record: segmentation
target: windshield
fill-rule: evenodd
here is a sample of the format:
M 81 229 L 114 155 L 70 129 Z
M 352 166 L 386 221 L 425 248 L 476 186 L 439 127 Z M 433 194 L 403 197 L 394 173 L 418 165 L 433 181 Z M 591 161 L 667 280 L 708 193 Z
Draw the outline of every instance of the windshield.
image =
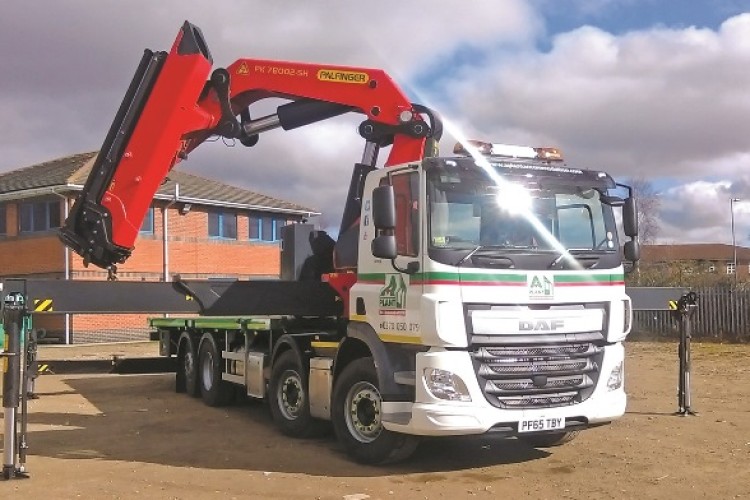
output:
M 519 254 L 543 256 L 545 262 L 532 264 L 526 259 L 513 259 L 513 267 L 550 268 L 550 254 L 555 260 L 562 252 L 603 256 L 620 252 L 611 207 L 602 203 L 598 189 L 578 186 L 555 179 L 530 179 L 519 176 L 505 177 L 506 182 L 498 186 L 483 172 L 476 169 L 452 169 L 434 168 L 428 172 L 429 220 L 429 239 L 432 257 L 440 261 L 455 265 L 471 253 L 480 255 L 493 254 L 500 256 Z M 520 261 L 528 263 L 520 266 Z

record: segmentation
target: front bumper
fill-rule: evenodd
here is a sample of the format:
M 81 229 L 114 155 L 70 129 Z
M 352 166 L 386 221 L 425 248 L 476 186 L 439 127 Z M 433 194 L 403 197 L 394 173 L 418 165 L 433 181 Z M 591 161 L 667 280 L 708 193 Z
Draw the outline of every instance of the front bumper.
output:
M 488 402 L 479 385 L 469 353 L 464 351 L 452 351 L 438 350 L 417 354 L 415 402 L 383 402 L 384 426 L 388 430 L 415 435 L 455 435 L 478 434 L 494 431 L 512 435 L 517 433 L 519 422 L 523 420 L 559 417 L 565 418 L 567 429 L 576 429 L 608 423 L 622 416 L 626 407 L 626 396 L 623 385 L 612 391 L 606 386 L 611 372 L 624 358 L 624 349 L 621 343 L 605 346 L 600 375 L 593 392 L 585 401 L 571 405 L 549 408 L 519 409 L 504 409 L 496 407 Z M 436 368 L 453 372 L 465 382 L 471 397 L 471 402 L 446 401 L 436 398 L 428 390 L 422 376 L 426 368 Z

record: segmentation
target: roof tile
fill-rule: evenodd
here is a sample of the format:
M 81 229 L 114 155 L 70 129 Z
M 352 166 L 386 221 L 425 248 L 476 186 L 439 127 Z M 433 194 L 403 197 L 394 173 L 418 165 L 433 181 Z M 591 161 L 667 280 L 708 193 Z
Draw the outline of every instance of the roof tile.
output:
M 175 192 L 175 185 L 179 184 L 180 197 L 187 198 L 198 204 L 202 201 L 212 204 L 235 204 L 255 206 L 261 209 L 273 209 L 286 211 L 316 213 L 314 209 L 235 186 L 199 176 L 179 168 L 170 172 L 165 183 L 158 189 L 158 194 L 168 196 Z M 97 152 L 89 152 L 69 156 L 5 173 L 0 175 L 0 194 L 15 192 L 38 188 L 73 185 L 83 186 L 94 163 Z

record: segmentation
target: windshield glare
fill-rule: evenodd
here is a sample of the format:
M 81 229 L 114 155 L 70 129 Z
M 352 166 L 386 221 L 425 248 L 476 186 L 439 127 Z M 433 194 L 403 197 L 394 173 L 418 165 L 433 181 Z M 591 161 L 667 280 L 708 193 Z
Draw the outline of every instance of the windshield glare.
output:
M 433 248 L 458 249 L 470 249 L 478 246 L 543 252 L 558 251 L 562 248 L 569 250 L 614 251 L 617 247 L 617 239 L 611 208 L 601 203 L 600 194 L 596 189 L 584 189 L 568 186 L 547 186 L 543 188 L 529 184 L 520 184 L 528 194 L 528 207 L 523 207 L 514 200 L 514 204 L 504 203 L 502 190 L 492 184 L 486 176 L 464 178 L 460 175 L 436 175 L 430 181 L 430 243 Z

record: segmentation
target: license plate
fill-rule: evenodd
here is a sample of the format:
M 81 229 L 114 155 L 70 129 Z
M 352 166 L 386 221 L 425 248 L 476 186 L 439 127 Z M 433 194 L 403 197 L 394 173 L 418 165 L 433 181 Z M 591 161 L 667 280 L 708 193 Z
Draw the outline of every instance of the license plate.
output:
M 565 420 L 561 417 L 556 418 L 542 418 L 528 419 L 519 421 L 518 428 L 518 433 L 534 432 L 555 430 L 564 429 L 565 427 Z

